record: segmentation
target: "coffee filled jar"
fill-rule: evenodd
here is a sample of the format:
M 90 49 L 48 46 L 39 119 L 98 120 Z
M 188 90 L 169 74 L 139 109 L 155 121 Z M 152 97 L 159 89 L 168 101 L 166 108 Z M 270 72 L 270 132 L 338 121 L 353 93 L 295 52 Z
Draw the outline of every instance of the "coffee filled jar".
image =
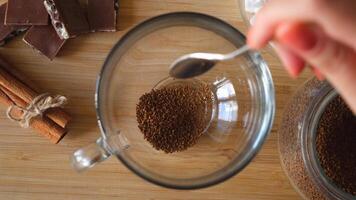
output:
M 334 177 L 327 175 L 330 170 L 328 167 L 322 166 L 323 159 L 320 155 L 320 137 L 316 137 L 323 131 L 328 131 L 329 128 L 321 127 L 324 119 L 325 113 L 329 112 L 335 102 L 340 101 L 344 104 L 335 90 L 325 81 L 319 81 L 315 79 L 311 79 L 300 88 L 285 110 L 281 126 L 279 130 L 279 150 L 282 167 L 296 191 L 305 199 L 356 199 L 356 196 L 352 196 L 350 188 L 344 188 L 334 181 Z M 336 112 L 329 115 L 333 117 L 338 117 L 344 115 Z M 345 143 L 349 143 L 353 141 L 354 137 L 344 139 Z M 351 119 L 354 124 L 355 119 L 350 110 Z M 334 151 L 337 146 L 335 145 L 329 151 Z M 345 153 L 344 156 L 352 156 L 352 151 L 351 154 Z M 342 120 L 335 120 L 336 123 L 342 123 Z M 354 175 L 355 169 L 350 172 L 346 172 Z M 350 132 L 356 129 L 348 130 Z M 331 125 L 334 122 L 330 121 Z

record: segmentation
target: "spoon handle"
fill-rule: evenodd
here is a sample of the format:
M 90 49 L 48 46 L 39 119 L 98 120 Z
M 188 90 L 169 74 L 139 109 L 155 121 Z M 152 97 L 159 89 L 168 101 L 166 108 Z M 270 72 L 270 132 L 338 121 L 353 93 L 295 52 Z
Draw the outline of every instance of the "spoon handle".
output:
M 249 51 L 250 50 L 251 50 L 249 46 L 247 45 L 245 45 L 243 46 L 238 49 L 237 50 L 225 55 L 224 60 L 230 60 L 239 56 L 242 54 L 243 54 Z

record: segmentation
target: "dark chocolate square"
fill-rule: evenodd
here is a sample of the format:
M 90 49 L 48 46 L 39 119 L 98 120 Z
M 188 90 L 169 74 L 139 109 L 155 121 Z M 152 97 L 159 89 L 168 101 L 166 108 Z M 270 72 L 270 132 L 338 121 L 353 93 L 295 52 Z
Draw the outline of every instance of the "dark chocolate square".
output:
M 116 31 L 116 20 L 117 12 L 115 4 L 116 0 L 88 0 L 88 18 L 90 26 L 91 31 Z
M 45 7 L 51 18 L 51 21 L 60 38 L 65 39 L 76 37 L 80 34 L 89 32 L 89 24 L 87 20 L 86 16 L 78 0 L 45 0 L 44 3 Z
M 49 23 L 48 18 L 48 13 L 47 13 L 43 4 L 43 0 L 8 0 L 5 20 L 5 24 L 8 25 L 46 25 Z
M 7 4 L 5 3 L 0 6 L 0 46 L 4 45 L 7 41 L 11 39 L 27 29 L 27 27 L 25 26 L 20 26 L 4 25 L 5 16 L 6 12 Z
M 45 26 L 34 26 L 30 28 L 24 37 L 24 42 L 26 43 L 36 50 L 50 59 L 53 60 L 60 50 L 64 44 L 66 40 L 61 39 L 57 34 L 55 30 L 52 25 L 49 25 Z
M 4 41 L 7 36 L 11 34 L 15 29 L 16 31 L 16 28 L 12 26 L 5 26 L 4 23 L 5 16 L 6 10 L 6 6 L 8 5 L 4 4 L 0 6 L 0 41 Z

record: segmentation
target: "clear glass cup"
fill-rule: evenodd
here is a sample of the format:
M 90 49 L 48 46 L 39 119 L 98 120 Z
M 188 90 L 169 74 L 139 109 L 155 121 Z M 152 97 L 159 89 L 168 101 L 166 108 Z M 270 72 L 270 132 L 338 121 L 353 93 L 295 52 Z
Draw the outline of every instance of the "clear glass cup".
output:
M 178 80 L 167 77 L 170 64 L 181 55 L 194 52 L 209 52 L 228 53 L 245 44 L 245 37 L 237 30 L 230 25 L 216 18 L 202 14 L 181 12 L 162 15 L 145 21 L 127 33 L 115 46 L 109 55 L 98 78 L 95 98 L 98 122 L 101 129 L 101 137 L 96 143 L 75 152 L 72 160 L 75 168 L 80 171 L 89 168 L 111 156 L 115 156 L 125 165 L 139 176 L 149 181 L 162 186 L 178 189 L 196 189 L 216 184 L 229 178 L 244 168 L 258 152 L 271 129 L 274 117 L 275 105 L 274 87 L 268 67 L 257 52 L 250 52 L 241 57 L 231 61 L 220 63 L 213 69 L 207 73 L 194 79 L 184 80 Z M 206 115 L 209 122 L 202 136 L 194 146 L 185 151 L 168 154 L 153 148 L 144 138 L 138 127 L 136 119 L 136 106 L 141 95 L 150 91 L 154 88 L 159 88 L 171 84 L 182 84 L 194 84 L 203 82 L 211 87 L 213 105 L 207 110 Z
M 255 16 L 266 3 L 269 0 L 238 0 L 240 11 L 240 13 L 247 27 L 249 27 L 253 25 L 255 21 Z M 278 56 L 276 52 L 275 51 L 275 45 L 273 42 L 269 42 L 269 44 L 266 49 L 267 52 L 276 58 L 278 58 Z
M 263 7 L 267 0 L 238 0 L 239 4 L 240 12 L 245 23 L 248 27 L 249 27 L 254 24 L 255 18 L 255 16 L 262 7 Z
M 356 197 L 343 191 L 334 184 L 331 179 L 326 176 L 323 169 L 320 164 L 316 149 L 316 138 L 319 121 L 327 105 L 338 95 L 331 85 L 325 81 L 318 81 L 315 77 L 306 82 L 296 93 L 284 112 L 281 126 L 279 130 L 279 150 L 282 167 L 296 191 L 305 199 L 315 200 L 324 199 L 330 199 L 355 200 Z

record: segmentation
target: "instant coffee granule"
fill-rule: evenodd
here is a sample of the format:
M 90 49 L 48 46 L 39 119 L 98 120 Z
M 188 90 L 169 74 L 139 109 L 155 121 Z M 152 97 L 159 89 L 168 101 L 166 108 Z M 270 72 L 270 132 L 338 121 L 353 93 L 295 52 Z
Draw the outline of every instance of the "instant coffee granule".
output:
M 177 84 L 171 85 L 158 89 L 154 89 L 140 97 L 139 102 L 136 108 L 136 115 L 139 128 L 143 134 L 145 139 L 152 144 L 155 149 L 163 151 L 167 153 L 171 153 L 185 150 L 197 143 L 198 140 L 204 131 L 210 119 L 209 111 L 212 101 L 212 93 L 210 87 L 205 84 L 201 83 L 199 84 Z
M 333 181 L 333 183 L 346 192 L 356 196 L 356 118 L 343 100 L 338 96 L 328 104 L 320 119 L 317 131 L 316 142 L 316 148 L 320 164 L 324 170 L 325 174 Z

